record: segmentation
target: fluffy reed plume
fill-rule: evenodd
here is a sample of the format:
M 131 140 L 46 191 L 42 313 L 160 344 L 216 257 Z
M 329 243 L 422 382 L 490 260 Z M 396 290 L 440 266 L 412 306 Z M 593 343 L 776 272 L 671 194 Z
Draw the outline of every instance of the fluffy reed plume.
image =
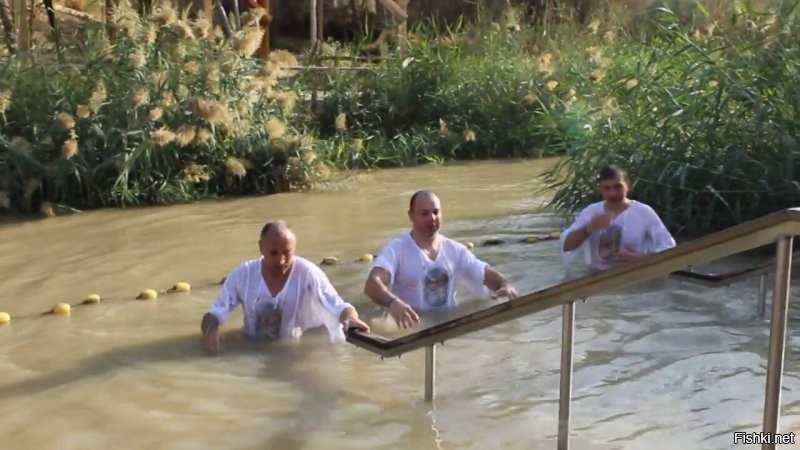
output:
M 139 32 L 140 24 L 137 12 L 132 9 L 129 3 L 125 2 L 120 2 L 114 9 L 112 13 L 112 23 L 114 23 L 118 29 L 122 30 L 127 35 L 131 37 L 135 36 Z
M 199 11 L 194 21 L 193 20 L 190 24 L 193 30 L 194 34 L 197 38 L 204 39 L 208 38 L 212 31 L 212 24 L 204 15 L 203 11 Z
M 0 93 L 0 115 L 5 115 L 5 113 L 11 105 L 12 94 L 10 90 L 2 90 Z
M 154 10 L 149 19 L 154 23 L 159 25 L 163 27 L 171 24 L 177 20 L 178 15 L 175 9 L 169 4 L 162 4 L 161 7 Z
M 181 20 L 177 20 L 169 25 L 169 30 L 174 33 L 177 38 L 184 40 L 188 40 L 195 39 L 195 35 L 193 30 L 191 26 L 185 22 Z
M 88 118 L 90 117 L 92 113 L 91 109 L 89 105 L 79 105 L 76 109 L 76 114 L 79 118 L 84 119 Z
M 146 89 L 142 88 L 131 93 L 129 98 L 130 100 L 132 110 L 136 110 L 149 103 L 150 99 L 149 93 Z
M 59 112 L 56 117 L 56 122 L 59 128 L 63 130 L 72 130 L 75 126 L 75 121 L 72 115 L 66 112 Z
M 143 67 L 146 63 L 147 58 L 145 52 L 140 48 L 135 48 L 131 53 L 129 59 L 132 67 L 138 69 Z
M 252 27 L 247 27 L 240 31 L 234 36 L 232 46 L 234 51 L 241 57 L 250 57 L 259 47 L 263 38 L 263 31 L 256 27 Z
M 107 98 L 107 93 L 105 85 L 102 81 L 98 81 L 92 93 L 88 102 L 89 106 L 94 112 L 98 112 L 100 108 Z
M 78 139 L 74 132 L 71 132 L 69 137 L 63 143 L 61 148 L 61 152 L 64 159 L 68 160 L 72 158 L 77 154 L 79 149 L 78 144 Z
M 246 176 L 247 170 L 243 162 L 239 159 L 235 157 L 229 157 L 226 162 L 226 171 L 228 175 L 238 177 L 240 178 Z
M 183 72 L 190 77 L 196 77 L 200 72 L 200 66 L 198 62 L 194 61 L 189 61 L 184 64 L 183 68 Z
M 199 98 L 196 97 L 189 101 L 193 111 L 196 115 L 210 124 L 226 127 L 232 126 L 232 121 L 230 113 L 226 106 L 216 101 Z
M 142 43 L 147 46 L 152 45 L 155 43 L 158 36 L 158 28 L 153 24 L 148 24 L 144 31 L 142 35 Z
M 283 92 L 277 93 L 274 97 L 280 106 L 281 109 L 286 113 L 291 112 L 295 108 L 298 97 L 296 93 L 292 91 L 285 91 Z
M 587 29 L 588 28 L 591 34 L 597 34 L 600 27 L 600 21 L 598 20 L 594 20 L 588 25 Z
M 195 142 L 199 144 L 203 144 L 207 143 L 213 139 L 213 135 L 211 131 L 206 128 L 198 127 L 196 133 L 195 138 Z
M 205 80 L 208 87 L 213 90 L 217 89 L 219 85 L 220 75 L 220 69 L 218 64 L 212 62 L 205 66 Z
M 286 125 L 281 119 L 274 117 L 270 117 L 267 121 L 266 126 L 269 139 L 276 139 L 282 137 L 284 134 L 286 129 Z
M 163 147 L 167 145 L 175 140 L 175 133 L 166 126 L 163 126 L 158 129 L 154 131 L 151 135 L 152 140 L 156 147 Z
M 46 218 L 51 218 L 56 216 L 55 211 L 52 204 L 49 202 L 45 201 L 40 204 L 40 209 L 39 211 L 42 216 Z
M 314 163 L 317 159 L 317 153 L 312 150 L 310 150 L 303 153 L 303 161 L 306 165 L 310 165 Z
M 196 183 L 205 182 L 211 180 L 211 175 L 208 171 L 206 165 L 200 165 L 194 162 L 190 162 L 183 170 L 183 175 L 186 180 Z
M 470 129 L 466 129 L 463 134 L 463 137 L 466 142 L 472 142 L 476 141 L 476 134 L 474 131 Z
M 364 140 L 360 138 L 355 138 L 351 143 L 351 150 L 355 155 L 359 154 L 363 151 L 364 147 Z
M 336 117 L 334 122 L 336 130 L 339 131 L 344 131 L 347 129 L 346 120 L 346 115 L 343 111 L 336 116 Z
M 175 138 L 175 143 L 180 147 L 185 147 L 191 143 L 195 139 L 197 130 L 197 126 L 186 124 L 182 124 L 178 129 Z
M 527 106 L 531 106 L 535 104 L 536 103 L 538 99 L 536 95 L 530 92 L 523 96 L 522 100 L 523 104 Z
M 590 74 L 590 81 L 594 82 L 598 82 L 602 80 L 605 76 L 605 72 L 601 69 L 594 69 Z
M 159 100 L 157 103 L 158 107 L 166 111 L 173 109 L 177 104 L 177 102 L 173 94 L 169 91 L 164 91 L 161 95 Z
M 555 90 L 558 86 L 559 85 L 558 81 L 554 80 L 549 80 L 545 85 L 546 88 L 551 91 Z
M 28 153 L 31 149 L 31 144 L 23 137 L 16 136 L 11 139 L 10 148 L 13 152 L 18 153 Z
M 296 70 L 290 70 L 289 67 L 295 67 L 300 66 L 296 56 L 292 53 L 285 50 L 278 49 L 271 52 L 265 64 L 265 72 L 267 71 L 272 74 L 277 78 L 284 78 L 296 75 Z
M 154 107 L 149 111 L 148 115 L 148 119 L 151 121 L 156 121 L 162 118 L 163 114 L 163 109 L 159 107 Z
M 82 12 L 86 11 L 86 4 L 85 0 L 65 0 L 64 5 L 68 8 L 78 11 Z
M 438 133 L 440 137 L 446 137 L 449 133 L 449 132 L 446 121 L 440 117 L 439 122 L 439 128 Z

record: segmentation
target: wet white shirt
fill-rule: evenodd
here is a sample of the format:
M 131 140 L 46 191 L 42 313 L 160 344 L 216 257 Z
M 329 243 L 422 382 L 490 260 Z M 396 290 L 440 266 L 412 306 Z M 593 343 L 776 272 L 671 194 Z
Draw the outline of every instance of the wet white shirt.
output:
M 561 234 L 560 247 L 565 264 L 571 263 L 578 252 L 583 251 L 585 263 L 592 268 L 598 270 L 607 270 L 613 267 L 612 257 L 617 250 L 632 250 L 638 253 L 649 254 L 660 252 L 675 247 L 676 242 L 654 210 L 649 206 L 640 202 L 632 200 L 629 206 L 613 220 L 608 228 L 596 231 L 578 247 L 569 252 L 564 252 L 563 247 L 566 237 L 573 232 L 589 225 L 595 216 L 605 213 L 604 202 L 596 202 L 583 209 L 573 224 Z
M 297 338 L 306 330 L 323 326 L 327 328 L 332 341 L 344 340 L 344 333 L 339 320 L 340 314 L 351 305 L 342 299 L 322 269 L 304 258 L 295 256 L 293 266 L 282 290 L 275 297 L 270 293 L 262 276 L 261 267 L 262 258 L 246 261 L 233 270 L 227 278 L 216 300 L 208 311 L 218 319 L 221 325 L 235 308 L 242 305 L 244 316 L 243 332 L 252 337 L 286 338 L 290 337 Z
M 373 267 L 380 267 L 389 272 L 391 279 L 389 288 L 392 293 L 411 306 L 415 311 L 438 310 L 445 310 L 456 306 L 456 285 L 461 284 L 465 285 L 477 295 L 487 296 L 491 293 L 484 285 L 487 263 L 480 260 L 464 245 L 441 235 L 440 247 L 436 259 L 432 260 L 419 248 L 409 233 L 405 233 L 389 241 L 374 260 Z

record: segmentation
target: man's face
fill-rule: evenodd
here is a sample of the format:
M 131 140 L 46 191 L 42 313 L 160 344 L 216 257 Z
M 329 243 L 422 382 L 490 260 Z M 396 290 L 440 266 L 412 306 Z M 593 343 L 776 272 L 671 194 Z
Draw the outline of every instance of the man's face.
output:
M 409 213 L 409 217 L 412 223 L 412 226 L 415 231 L 426 236 L 434 236 L 438 231 L 442 222 L 442 215 L 440 201 L 436 196 L 422 195 L 415 200 L 413 208 Z
M 276 276 L 284 275 L 288 273 L 292 266 L 295 252 L 296 240 L 292 235 L 273 233 L 267 235 L 259 241 L 259 246 L 261 253 L 264 258 L 264 263 L 268 272 Z
M 608 202 L 617 204 L 623 202 L 627 196 L 628 190 L 627 182 L 621 177 L 617 177 L 613 179 L 602 180 L 599 186 L 603 199 Z

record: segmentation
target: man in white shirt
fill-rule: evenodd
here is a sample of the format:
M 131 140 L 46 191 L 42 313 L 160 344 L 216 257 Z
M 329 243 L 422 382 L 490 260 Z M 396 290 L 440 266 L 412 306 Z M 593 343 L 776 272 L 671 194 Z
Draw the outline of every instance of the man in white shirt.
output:
M 344 340 L 343 326 L 369 331 L 368 325 L 361 321 L 356 309 L 342 299 L 323 271 L 309 260 L 295 255 L 296 237 L 284 221 L 269 222 L 263 227 L 259 242 L 261 257 L 242 263 L 229 274 L 216 300 L 202 319 L 201 326 L 204 347 L 208 353 L 216 354 L 219 350 L 220 344 L 219 328 L 237 306 L 242 306 L 244 314 L 243 332 L 249 337 L 278 339 L 300 337 L 305 330 L 325 326 L 332 340 Z
M 430 191 L 424 190 L 415 193 L 410 200 L 408 215 L 412 225 L 410 232 L 402 234 L 391 240 L 380 252 L 374 262 L 365 284 L 364 293 L 376 303 L 387 308 L 389 313 L 401 328 L 408 328 L 419 322 L 418 312 L 435 310 L 446 310 L 454 307 L 456 285 L 463 281 L 474 293 L 490 294 L 495 298 L 499 297 L 518 298 L 518 293 L 501 274 L 479 259 L 463 244 L 439 234 L 439 230 L 442 223 L 442 212 L 439 198 Z
M 599 175 L 599 187 L 604 201 L 593 203 L 582 210 L 574 222 L 562 235 L 560 240 L 562 255 L 568 264 L 583 247 L 585 263 L 592 269 L 602 271 L 612 268 L 624 263 L 635 261 L 644 256 L 673 248 L 676 242 L 654 210 L 646 204 L 627 198 L 630 183 L 627 173 L 619 167 L 613 165 L 603 168 Z

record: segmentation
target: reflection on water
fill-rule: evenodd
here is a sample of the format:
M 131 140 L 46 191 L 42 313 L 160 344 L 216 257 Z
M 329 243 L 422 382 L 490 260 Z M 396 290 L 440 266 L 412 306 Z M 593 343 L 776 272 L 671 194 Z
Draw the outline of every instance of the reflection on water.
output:
M 215 359 L 203 356 L 199 344 L 199 319 L 218 291 L 214 283 L 238 262 L 254 255 L 256 234 L 265 220 L 286 217 L 299 233 L 299 252 L 315 261 L 330 254 L 348 260 L 376 250 L 386 239 L 406 228 L 407 197 L 416 188 L 429 187 L 442 193 L 447 235 L 476 242 L 489 238 L 546 233 L 560 225 L 551 215 L 533 213 L 531 194 L 538 164 L 514 162 L 382 172 L 344 192 L 290 195 L 142 210 L 106 211 L 0 228 L 1 309 L 23 317 L 0 329 L 0 431 L 4 448 L 59 449 L 115 448 L 348 449 L 553 449 L 556 440 L 561 318 L 557 308 L 447 342 L 438 352 L 437 399 L 433 405 L 422 402 L 423 351 L 385 360 L 350 345 L 330 345 L 324 333 L 306 335 L 301 343 L 252 343 L 241 338 L 239 310 L 225 326 L 224 355 Z M 735 430 L 759 430 L 762 417 L 768 322 L 756 316 L 757 280 L 715 290 L 662 280 L 648 285 L 597 296 L 577 304 L 572 442 L 573 449 L 730 449 Z M 557 284 L 563 275 L 556 242 L 477 247 L 474 252 L 509 275 L 523 293 Z M 193 283 L 192 293 L 164 295 L 154 302 L 121 300 L 75 309 L 70 317 L 35 316 L 59 301 L 76 301 L 91 292 L 130 299 L 145 287 L 165 288 L 182 279 Z M 380 330 L 389 326 L 361 292 L 368 265 L 355 263 L 324 268 L 341 292 Z M 789 331 L 781 429 L 790 432 L 799 425 L 798 360 L 792 352 L 800 343 Z M 493 303 L 486 299 L 465 304 L 462 314 Z

